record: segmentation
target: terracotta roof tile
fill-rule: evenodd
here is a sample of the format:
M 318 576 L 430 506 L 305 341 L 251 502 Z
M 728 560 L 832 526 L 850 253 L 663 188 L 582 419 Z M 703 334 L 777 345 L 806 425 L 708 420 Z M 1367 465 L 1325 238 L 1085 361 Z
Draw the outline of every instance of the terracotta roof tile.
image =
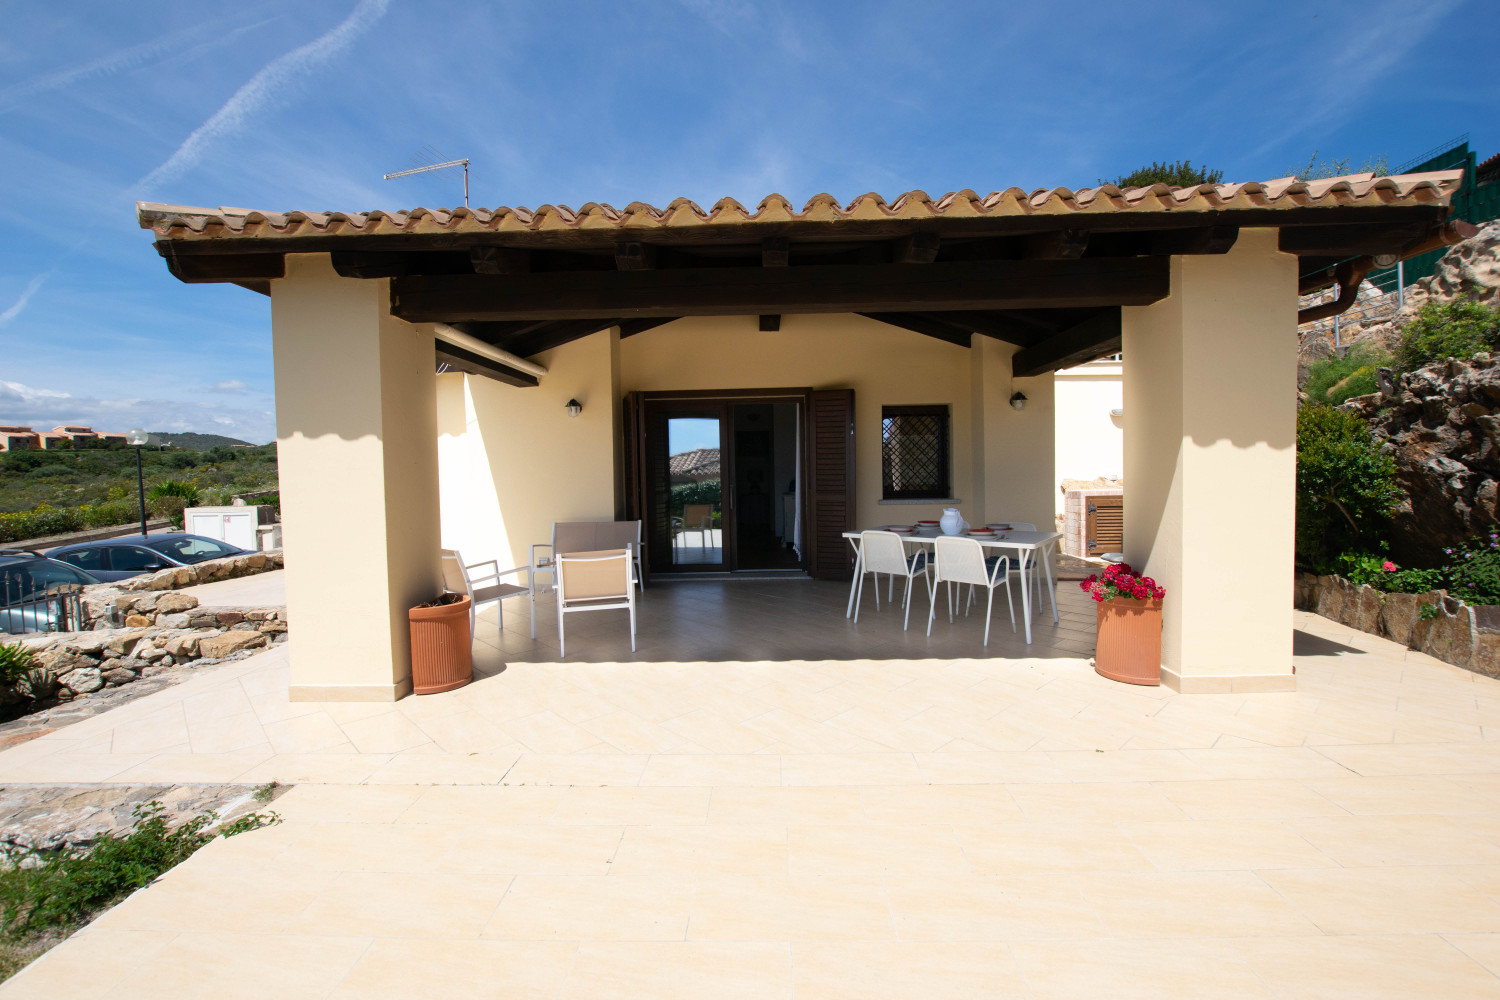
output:
M 1299 182 L 1294 178 L 1177 188 L 1165 184 L 1123 190 L 1111 184 L 1075 190 L 1060 186 L 1027 192 L 1014 187 L 981 196 L 968 188 L 933 199 L 920 189 L 907 192 L 889 202 L 872 191 L 844 205 L 827 193 L 816 194 L 798 211 L 780 194 L 767 195 L 751 212 L 733 198 L 721 198 L 707 211 L 687 198 L 677 198 L 663 209 L 637 201 L 620 208 L 590 201 L 579 209 L 547 204 L 532 210 L 523 207 L 428 209 L 357 212 L 272 212 L 228 207 L 204 208 L 137 202 L 140 227 L 153 230 L 158 238 L 177 239 L 465 233 L 510 233 L 589 229 L 668 230 L 694 227 L 777 223 L 947 219 L 1077 214 L 1195 212 L 1318 207 L 1446 204 L 1463 179 L 1459 170 L 1376 177 L 1364 174 Z

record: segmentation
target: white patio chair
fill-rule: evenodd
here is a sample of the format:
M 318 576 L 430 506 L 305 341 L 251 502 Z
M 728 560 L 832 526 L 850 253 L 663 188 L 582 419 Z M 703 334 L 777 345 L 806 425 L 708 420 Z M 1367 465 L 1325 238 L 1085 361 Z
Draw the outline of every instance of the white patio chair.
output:
M 628 609 L 629 613 L 632 652 L 636 649 L 636 624 L 634 566 L 632 549 L 628 546 L 622 550 L 564 553 L 555 556 L 555 586 L 557 595 L 560 654 L 565 655 L 565 619 L 567 614 L 585 611 L 620 609 Z
M 712 532 L 713 510 L 712 505 L 685 505 L 682 517 L 671 518 L 672 540 L 675 552 L 678 537 L 691 531 L 698 531 L 700 538 L 700 551 L 706 553 L 706 543 Z
M 555 581 L 554 554 L 612 550 L 624 546 L 633 552 L 636 586 L 644 591 L 644 578 L 642 570 L 641 521 L 590 521 L 554 522 L 552 529 L 552 542 L 530 545 L 532 619 L 531 624 L 531 637 L 536 638 L 535 613 L 536 595 L 547 593 L 553 586 L 539 581 L 538 577 L 546 576 Z
M 1041 592 L 1041 575 L 1039 563 L 1038 550 L 1032 550 L 1019 559 L 1013 551 L 1007 556 L 1001 557 L 1009 560 L 1008 572 L 1020 576 L 1022 581 L 1031 585 L 1033 602 L 1040 602 Z M 1037 531 L 1033 522 L 1005 521 L 1003 519 L 994 523 L 1008 523 L 1011 530 L 1022 531 Z M 971 589 L 968 604 L 972 605 L 974 593 Z
M 890 574 L 893 582 L 897 575 L 906 579 L 903 600 L 905 611 L 903 630 L 908 628 L 913 583 L 917 575 L 925 575 L 928 561 L 924 550 L 908 557 L 901 535 L 888 531 L 863 531 L 861 535 L 862 569 L 856 596 L 854 622 L 858 622 L 865 574 L 875 574 L 873 590 L 877 612 L 879 609 L 879 573 Z
M 497 560 L 489 560 L 466 565 L 457 549 L 441 549 L 444 584 L 449 591 L 465 593 L 471 598 L 470 612 L 471 638 L 475 632 L 477 612 L 480 605 L 492 603 L 500 605 L 506 598 L 531 594 L 528 565 L 500 571 Z M 504 583 L 505 577 L 524 572 L 528 573 L 527 585 Z M 503 631 L 503 604 L 499 610 L 499 629 Z M 489 567 L 488 572 L 476 574 L 471 571 Z M 534 603 L 532 614 L 534 638 Z
M 1003 556 L 986 559 L 983 548 L 976 539 L 950 536 L 939 536 L 934 541 L 934 571 L 932 576 L 928 631 L 929 637 L 935 616 L 936 588 L 943 583 L 985 587 L 988 593 L 984 645 L 988 645 L 994 592 L 1002 583 L 1006 588 L 1008 605 L 1014 632 L 1016 627 L 1008 568 L 1010 560 Z M 949 595 L 949 616 L 951 624 L 953 617 L 953 594 L 950 586 Z

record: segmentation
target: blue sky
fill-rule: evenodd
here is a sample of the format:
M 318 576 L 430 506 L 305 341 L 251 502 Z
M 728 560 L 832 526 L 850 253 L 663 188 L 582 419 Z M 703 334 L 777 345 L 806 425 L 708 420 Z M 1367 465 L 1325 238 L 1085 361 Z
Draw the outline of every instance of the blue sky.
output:
M 139 4 L 0 2 L 0 421 L 221 432 L 259 443 L 275 436 L 268 298 L 231 286 L 186 286 L 172 279 L 133 218 L 133 201 L 313 210 L 452 206 L 461 202 L 460 177 L 444 174 L 384 182 L 380 174 L 407 166 L 423 147 L 471 158 L 474 205 L 696 200 L 705 206 L 728 194 L 751 206 L 773 190 L 798 203 L 823 190 L 845 201 L 861 193 L 1090 185 L 1154 159 L 1186 157 L 1224 169 L 1228 180 L 1280 177 L 1312 155 L 1389 156 L 1392 166 L 1464 131 L 1483 157 L 1500 150 L 1500 79 L 1491 71 L 1500 43 L 1500 6 L 1492 1 L 1101 4 L 735 2 L 731 0 L 544 2 L 160 0 Z

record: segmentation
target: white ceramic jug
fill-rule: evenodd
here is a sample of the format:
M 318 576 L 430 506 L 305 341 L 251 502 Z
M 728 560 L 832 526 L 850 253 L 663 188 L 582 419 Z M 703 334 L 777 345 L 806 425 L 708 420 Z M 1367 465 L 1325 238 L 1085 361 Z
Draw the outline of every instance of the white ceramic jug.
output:
M 940 528 L 945 535 L 956 535 L 968 529 L 969 525 L 962 517 L 958 508 L 945 508 L 940 523 Z

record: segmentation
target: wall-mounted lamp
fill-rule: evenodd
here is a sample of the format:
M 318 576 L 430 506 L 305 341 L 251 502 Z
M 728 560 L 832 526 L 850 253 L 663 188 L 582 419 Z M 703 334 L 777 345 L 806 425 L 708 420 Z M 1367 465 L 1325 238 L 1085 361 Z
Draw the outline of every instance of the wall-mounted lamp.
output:
M 570 417 L 577 417 L 582 412 L 582 405 L 574 398 L 570 398 L 564 406 Z
M 1122 418 L 1124 412 L 1123 408 L 1111 408 L 1110 413 L 1111 417 L 1118 418 Z
M 1020 392 L 1016 392 L 1010 397 L 1009 402 L 1012 408 L 1018 411 L 1025 409 L 1027 401 L 1027 397 Z

